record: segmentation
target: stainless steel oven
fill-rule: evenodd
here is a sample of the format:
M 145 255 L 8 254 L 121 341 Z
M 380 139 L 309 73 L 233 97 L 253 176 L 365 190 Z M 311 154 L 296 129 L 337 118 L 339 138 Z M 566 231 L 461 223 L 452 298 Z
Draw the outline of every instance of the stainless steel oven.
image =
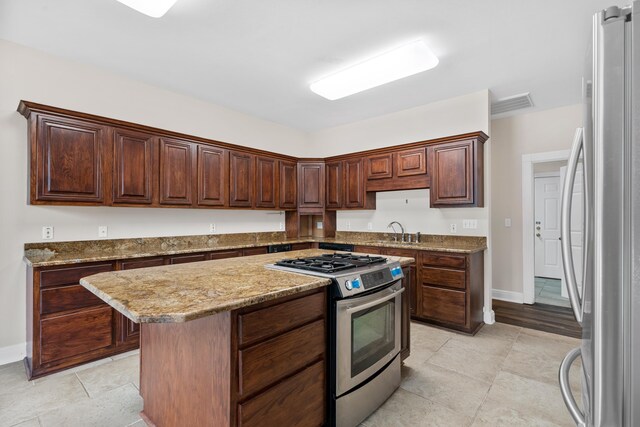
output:
M 391 286 L 366 296 L 336 301 L 336 323 L 337 327 L 336 342 L 337 367 L 336 372 L 336 396 L 342 395 L 369 378 L 385 366 L 400 352 L 401 341 L 401 298 L 404 291 L 399 280 Z

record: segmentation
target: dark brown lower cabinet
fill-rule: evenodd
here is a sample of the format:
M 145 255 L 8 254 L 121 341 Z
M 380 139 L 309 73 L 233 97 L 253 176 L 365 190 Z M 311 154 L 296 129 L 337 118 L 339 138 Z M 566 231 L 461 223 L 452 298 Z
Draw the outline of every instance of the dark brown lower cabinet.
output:
M 88 275 L 115 270 L 115 263 L 105 262 L 43 268 L 27 268 L 27 356 L 25 360 L 28 375 L 30 379 L 127 350 L 129 349 L 119 341 L 117 331 L 117 312 L 79 284 L 80 278 Z
M 134 348 L 139 347 L 140 331 L 140 325 L 118 312 L 116 313 L 118 324 L 119 338 L 121 342 L 129 344 Z M 164 257 L 153 257 L 147 258 L 125 260 L 121 261 L 119 268 L 121 270 L 127 270 L 139 268 L 146 268 L 164 265 L 165 261 Z
M 141 392 L 144 402 L 142 417 L 151 425 L 197 425 L 253 427 L 266 425 L 316 427 L 324 426 L 326 419 L 326 331 L 327 295 L 324 288 L 182 323 L 142 325 L 141 354 Z
M 417 299 L 416 311 L 413 316 L 417 319 L 470 334 L 475 334 L 484 323 L 483 315 L 484 299 L 484 263 L 483 252 L 469 254 L 419 251 L 418 268 Z
M 140 337 L 140 325 L 132 321 L 112 308 L 78 283 L 81 278 L 102 272 L 152 267 L 169 264 L 185 263 L 267 253 L 267 247 L 253 248 L 119 260 L 100 263 L 86 263 L 47 267 L 27 268 L 27 307 L 28 339 L 26 365 L 29 378 L 33 379 L 95 360 L 138 348 Z

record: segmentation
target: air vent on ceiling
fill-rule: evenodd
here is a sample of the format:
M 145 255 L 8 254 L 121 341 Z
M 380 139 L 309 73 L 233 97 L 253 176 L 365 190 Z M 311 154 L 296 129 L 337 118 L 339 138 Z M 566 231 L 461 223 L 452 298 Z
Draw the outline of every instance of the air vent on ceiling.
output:
M 532 107 L 533 105 L 529 92 L 522 94 L 516 95 L 509 97 L 503 98 L 496 101 L 491 104 L 491 114 L 494 115 L 500 114 L 520 109 Z

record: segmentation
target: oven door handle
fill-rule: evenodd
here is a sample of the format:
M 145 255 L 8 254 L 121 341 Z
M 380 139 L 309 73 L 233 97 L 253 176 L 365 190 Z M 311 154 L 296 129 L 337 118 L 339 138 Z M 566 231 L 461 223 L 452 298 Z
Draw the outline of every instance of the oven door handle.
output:
M 374 301 L 360 305 L 354 306 L 348 306 L 346 309 L 346 313 L 349 314 L 367 309 L 392 299 L 401 294 L 405 291 L 405 287 L 400 289 L 392 292 L 388 295 L 382 298 L 374 300 Z

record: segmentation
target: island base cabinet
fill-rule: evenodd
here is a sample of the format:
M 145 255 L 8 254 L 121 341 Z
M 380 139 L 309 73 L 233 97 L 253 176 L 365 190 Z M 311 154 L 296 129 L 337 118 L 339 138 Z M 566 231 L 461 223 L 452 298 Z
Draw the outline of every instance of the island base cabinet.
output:
M 235 310 L 181 323 L 145 323 L 141 325 L 140 355 L 141 359 L 140 393 L 144 401 L 144 408 L 141 415 L 148 425 L 162 427 L 193 425 L 212 426 L 283 426 L 320 427 L 326 422 L 326 321 L 327 293 L 322 288 Z

